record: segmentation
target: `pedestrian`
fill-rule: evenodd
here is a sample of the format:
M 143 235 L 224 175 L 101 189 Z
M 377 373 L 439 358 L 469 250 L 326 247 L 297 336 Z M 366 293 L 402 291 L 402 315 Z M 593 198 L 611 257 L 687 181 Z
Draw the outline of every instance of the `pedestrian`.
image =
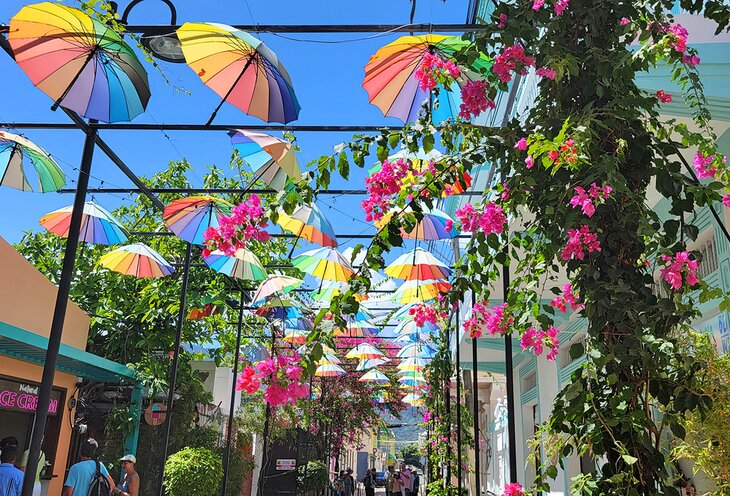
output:
M 353 470 L 350 468 L 348 468 L 345 473 L 343 478 L 344 486 L 344 491 L 343 496 L 354 496 L 355 490 L 355 481 L 352 476 Z
M 17 446 L 9 445 L 4 446 L 0 455 L 0 495 L 5 496 L 21 496 L 24 475 L 22 471 L 16 468 L 15 464 L 17 456 Z
M 129 454 L 119 459 L 125 474 L 119 485 L 118 484 L 112 493 L 121 496 L 139 496 L 140 479 L 138 474 L 136 471 L 136 456 Z
M 413 481 L 412 478 L 412 474 L 408 467 L 405 463 L 401 463 L 400 477 L 403 487 L 403 496 L 410 496 L 412 489 L 412 485 Z
M 41 450 L 38 464 L 36 470 L 35 479 L 33 489 L 32 496 L 41 496 L 41 486 L 40 477 L 41 473 L 44 468 L 46 463 L 46 459 L 45 454 Z M 28 449 L 23 452 L 19 463 L 19 467 L 22 472 L 25 472 L 28 464 L 30 449 Z
M 386 496 L 391 496 L 392 492 L 393 482 L 395 475 L 394 465 L 388 465 L 387 470 L 385 474 L 386 490 Z
M 344 470 L 341 470 L 338 475 L 333 482 L 333 487 L 334 491 L 337 496 L 343 496 L 344 492 Z
M 81 444 L 80 451 L 80 461 L 72 466 L 69 470 L 63 489 L 62 496 L 92 496 L 92 484 L 96 487 L 103 486 L 98 489 L 99 494 L 108 494 L 116 487 L 105 466 L 95 459 L 95 455 L 98 448 L 98 442 L 92 438 L 89 438 Z
M 17 449 L 19 445 L 17 438 L 13 436 L 8 436 L 0 440 L 0 455 L 6 447 L 15 447 L 17 453 Z
M 361 480 L 364 486 L 366 496 L 374 496 L 375 492 L 375 473 L 372 469 L 368 469 L 365 475 Z
M 395 472 L 392 478 L 392 487 L 391 491 L 392 496 L 403 496 L 403 482 L 401 478 L 401 474 L 399 472 Z
M 414 469 L 413 474 L 413 486 L 412 493 L 414 496 L 418 496 L 419 495 L 420 485 L 420 476 L 418 471 Z

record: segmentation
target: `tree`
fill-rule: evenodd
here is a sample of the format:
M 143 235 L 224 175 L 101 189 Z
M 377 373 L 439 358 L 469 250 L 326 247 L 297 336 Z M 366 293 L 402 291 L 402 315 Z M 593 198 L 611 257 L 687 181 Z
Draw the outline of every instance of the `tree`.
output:
M 398 459 L 402 459 L 404 463 L 420 468 L 424 468 L 421 462 L 421 453 L 420 449 L 418 445 L 414 443 L 410 443 L 402 446 L 397 450 L 396 456 Z

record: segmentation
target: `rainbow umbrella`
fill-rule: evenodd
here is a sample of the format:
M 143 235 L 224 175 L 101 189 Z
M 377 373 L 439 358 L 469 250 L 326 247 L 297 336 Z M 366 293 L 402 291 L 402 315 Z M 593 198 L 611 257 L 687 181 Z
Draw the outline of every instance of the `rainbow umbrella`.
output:
M 129 241 L 126 232 L 119 221 L 108 211 L 92 202 L 86 202 L 84 206 L 79 240 L 88 243 L 110 245 L 123 243 Z M 69 230 L 73 206 L 67 206 L 47 214 L 40 219 L 40 225 L 53 234 L 66 238 Z
M 301 169 L 291 144 L 291 142 L 274 137 L 267 134 L 239 129 L 230 131 L 231 142 L 242 158 L 252 169 L 256 175 L 272 188 L 278 191 L 283 191 L 288 180 L 300 178 L 301 174 Z
M 232 206 L 229 202 L 209 196 L 194 196 L 175 200 L 165 207 L 163 214 L 163 220 L 168 228 L 180 238 L 194 244 L 204 244 L 203 233 L 210 227 L 218 227 L 220 217 L 230 215 Z
M 421 248 L 417 248 L 409 252 L 404 253 L 383 270 L 390 277 L 399 279 L 416 280 L 447 279 L 452 273 L 452 269 L 439 260 L 429 252 Z
M 390 381 L 386 375 L 376 369 L 372 369 L 364 374 L 358 380 L 361 382 L 372 382 L 380 384 L 386 384 L 390 382 Z
M 415 387 L 426 385 L 427 383 L 426 378 L 422 376 L 414 377 L 409 376 L 407 377 L 401 377 L 397 380 L 402 386 Z
M 370 359 L 361 359 L 356 368 L 357 371 L 361 371 L 370 369 L 386 363 L 390 360 L 386 357 L 380 357 L 382 358 Z
M 320 288 L 310 293 L 310 296 L 315 300 L 323 302 L 329 302 L 344 291 L 344 284 L 336 282 L 323 282 Z
M 404 36 L 380 48 L 370 59 L 365 68 L 365 77 L 362 85 L 368 94 L 370 103 L 374 104 L 388 117 L 394 117 L 406 122 L 415 120 L 422 106 L 431 96 L 419 86 L 419 82 L 415 75 L 426 54 L 433 53 L 446 60 L 452 59 L 464 48 L 474 43 L 460 37 L 429 34 L 421 36 Z M 447 93 L 441 86 L 438 108 L 433 108 L 433 121 L 438 122 L 455 117 L 459 113 L 460 86 L 471 80 L 480 79 L 479 72 L 483 73 L 490 69 L 491 61 L 481 53 L 460 76 Z
M 440 294 L 446 294 L 451 288 L 451 284 L 443 280 L 427 280 L 423 281 L 413 280 L 409 280 L 400 286 L 393 295 L 392 300 L 404 304 L 427 301 L 435 298 Z
M 319 244 L 322 246 L 334 248 L 338 246 L 338 242 L 336 238 L 334 229 L 322 211 L 314 203 L 307 205 L 301 205 L 294 210 L 291 215 L 287 214 L 283 211 L 279 211 L 279 217 L 277 222 L 283 229 L 306 239 L 311 242 Z
M 302 317 L 286 318 L 284 324 L 284 328 L 287 330 L 298 330 L 311 331 L 313 328 L 313 323 L 311 319 L 301 316 Z
M 346 282 L 355 273 L 349 262 L 342 254 L 333 248 L 324 247 L 305 252 L 296 257 L 292 261 L 292 266 L 319 279 L 339 282 Z
M 273 275 L 266 278 L 259 286 L 252 299 L 254 305 L 260 305 L 267 297 L 279 292 L 283 293 L 287 293 L 300 286 L 303 282 L 302 280 L 284 275 Z
M 133 51 L 110 26 L 92 18 L 80 10 L 51 2 L 44 2 L 23 7 L 11 20 L 8 37 L 16 62 L 36 86 L 54 100 L 53 110 L 59 105 L 88 118 L 106 122 L 130 121 L 145 110 L 150 94 L 147 74 Z
M 253 252 L 244 248 L 240 248 L 235 252 L 234 256 L 228 256 L 219 251 L 215 251 L 203 259 L 208 266 L 218 272 L 228 276 L 244 280 L 260 281 L 266 278 L 267 274 L 262 264 Z
M 143 243 L 136 243 L 120 247 L 104 255 L 100 258 L 99 263 L 107 269 L 127 275 L 131 275 L 139 278 L 162 277 L 170 275 L 174 270 L 172 266 L 157 252 Z
M 408 316 L 408 320 L 404 320 L 399 323 L 395 328 L 393 332 L 396 334 L 401 335 L 420 333 L 427 333 L 436 331 L 441 328 L 437 325 L 429 323 L 431 322 L 426 322 L 424 326 L 420 327 L 412 320 L 412 316 Z
M 368 337 L 375 335 L 379 332 L 379 328 L 371 322 L 366 320 L 353 320 L 347 319 L 346 327 L 342 329 L 336 329 L 334 335 L 338 337 L 349 337 L 353 338 L 357 337 L 361 338 Z
M 409 232 L 401 229 L 402 238 L 426 241 L 446 240 L 454 238 L 458 236 L 458 232 L 453 226 L 453 219 L 447 214 L 436 208 L 428 208 L 422 205 L 421 210 L 422 220 L 417 220 L 413 229 Z M 382 229 L 389 221 L 393 214 L 391 211 L 374 224 L 378 229 Z M 413 213 L 409 206 L 402 213 Z
M 403 334 L 395 338 L 392 342 L 399 343 L 410 343 L 430 341 L 431 340 L 431 336 L 427 334 L 421 333 L 411 333 L 409 334 Z
M 384 354 L 372 345 L 367 343 L 360 343 L 354 348 L 348 352 L 345 356 L 346 358 L 367 359 L 375 359 L 384 357 Z
M 302 318 L 306 313 L 311 313 L 311 311 L 296 300 L 274 296 L 268 296 L 258 303 L 260 307 L 255 311 L 256 315 L 264 317 L 268 319 L 278 319 L 278 320 Z
M 222 98 L 221 103 L 211 117 L 208 123 L 212 121 L 223 102 L 228 102 L 248 114 L 269 122 L 287 123 L 297 119 L 300 108 L 288 73 L 275 54 L 258 39 L 247 33 L 226 25 L 213 23 L 193 23 L 187 22 L 176 31 L 187 63 L 198 75 L 202 81 Z
M 301 345 L 306 343 L 308 336 L 308 332 L 301 330 L 291 329 L 293 330 L 287 330 L 283 338 L 286 342 L 297 345 Z
M 405 395 L 402 401 L 412 406 L 421 406 L 424 404 L 423 400 L 419 394 L 415 393 L 410 393 L 406 395 Z
M 428 343 L 416 343 L 407 345 L 402 348 L 398 351 L 396 356 L 400 358 L 416 357 L 425 358 L 432 358 L 437 351 L 432 344 Z
M 314 375 L 318 377 L 335 377 L 340 376 L 346 374 L 346 372 L 343 368 L 336 364 L 330 363 L 318 365 Z
M 0 185 L 6 186 L 25 191 L 33 191 L 26 173 L 26 169 L 30 164 L 35 169 L 39 192 L 58 191 L 66 182 L 65 174 L 48 153 L 29 140 L 21 136 L 0 131 Z

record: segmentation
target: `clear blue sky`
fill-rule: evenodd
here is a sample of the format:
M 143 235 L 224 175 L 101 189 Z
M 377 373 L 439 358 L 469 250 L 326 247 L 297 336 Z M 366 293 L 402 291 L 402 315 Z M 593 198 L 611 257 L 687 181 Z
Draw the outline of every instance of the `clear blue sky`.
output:
M 378 48 L 400 35 L 340 34 L 285 35 L 296 39 L 338 41 L 342 43 L 314 43 L 290 40 L 271 34 L 261 34 L 262 40 L 275 51 L 290 72 L 302 109 L 297 124 L 347 125 L 399 125 L 399 120 L 383 118 L 380 110 L 368 103 L 366 93 L 361 86 L 365 63 Z M 321 24 L 354 23 L 403 24 L 408 22 L 411 3 L 407 0 L 380 0 L 358 1 L 324 0 L 304 1 L 298 0 L 268 1 L 246 0 L 176 0 L 178 23 L 189 21 L 207 21 L 231 24 Z M 163 169 L 170 160 L 186 157 L 196 170 L 189 178 L 197 185 L 206 165 L 215 164 L 226 167 L 232 150 L 226 132 L 171 132 L 169 141 L 159 132 L 132 132 L 108 131 L 101 135 L 137 174 L 148 175 Z M 205 87 L 185 64 L 163 64 L 165 72 L 174 83 L 190 91 L 192 95 L 184 95 L 167 86 L 155 68 L 148 67 L 152 96 L 147 112 L 136 119 L 139 123 L 204 123 L 218 103 L 218 96 Z M 63 113 L 50 111 L 51 100 L 34 86 L 10 58 L 0 52 L 0 73 L 3 77 L 3 90 L 0 94 L 0 122 L 29 121 L 68 122 Z M 72 203 L 72 195 L 23 193 L 3 186 L 0 190 L 0 235 L 12 242 L 18 241 L 25 230 L 38 228 L 38 219 L 47 212 Z M 80 131 L 48 131 L 28 130 L 23 133 L 55 156 L 71 179 L 77 174 L 71 168 L 79 163 L 83 139 Z M 322 198 L 320 204 L 339 233 L 375 232 L 365 224 L 358 198 Z M 464 23 L 468 0 L 418 0 L 415 22 L 432 23 Z M 297 133 L 302 150 L 300 161 L 303 165 L 322 154 L 330 153 L 333 145 L 349 139 L 350 135 L 339 133 Z M 92 171 L 91 187 L 98 186 L 103 179 L 105 186 L 130 187 L 131 183 L 97 149 Z M 159 0 L 145 0 L 133 10 L 129 22 L 140 24 L 163 24 L 168 22 L 167 10 Z M 258 124 L 262 122 L 226 104 L 218 114 L 216 123 Z M 0 21 L 6 23 L 28 1 L 2 0 L 0 4 Z M 356 170 L 348 184 L 336 178 L 333 187 L 362 188 L 365 174 Z M 111 210 L 124 200 L 121 196 L 98 195 L 94 200 Z M 129 2 L 120 0 L 121 11 Z M 78 5 L 74 0 L 66 0 L 67 5 Z

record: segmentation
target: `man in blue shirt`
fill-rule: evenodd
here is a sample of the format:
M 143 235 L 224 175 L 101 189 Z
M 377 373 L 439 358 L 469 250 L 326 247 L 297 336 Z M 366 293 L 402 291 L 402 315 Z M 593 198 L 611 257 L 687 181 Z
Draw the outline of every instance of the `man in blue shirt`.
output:
M 21 496 L 24 473 L 14 466 L 17 456 L 17 446 L 6 446 L 2 451 L 0 458 L 0 495 L 7 496 Z
M 96 462 L 93 458 L 98 447 L 98 443 L 93 438 L 89 438 L 81 444 L 80 455 L 81 460 L 70 468 L 64 486 L 62 496 L 87 496 L 93 479 L 96 472 Z M 99 470 L 107 479 L 112 490 L 115 486 L 114 483 L 107 470 L 104 465 L 100 463 Z

